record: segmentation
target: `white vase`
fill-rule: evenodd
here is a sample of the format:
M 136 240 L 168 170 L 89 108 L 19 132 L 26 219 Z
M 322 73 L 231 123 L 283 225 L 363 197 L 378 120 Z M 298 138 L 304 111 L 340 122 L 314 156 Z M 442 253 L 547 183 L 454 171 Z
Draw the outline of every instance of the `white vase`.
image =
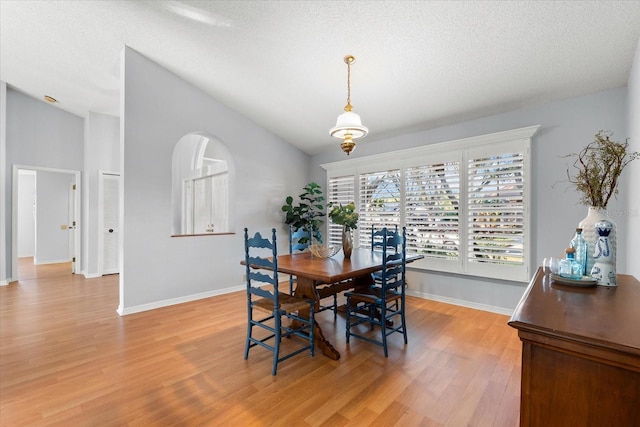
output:
M 578 225 L 583 229 L 582 233 L 584 240 L 588 243 L 587 256 L 587 262 L 586 271 L 588 275 L 594 264 L 594 254 L 599 236 L 595 228 L 596 223 L 602 220 L 606 220 L 613 224 L 613 228 L 608 237 L 612 255 L 611 262 L 615 270 L 616 262 L 616 225 L 609 216 L 606 208 L 589 207 L 587 216 Z

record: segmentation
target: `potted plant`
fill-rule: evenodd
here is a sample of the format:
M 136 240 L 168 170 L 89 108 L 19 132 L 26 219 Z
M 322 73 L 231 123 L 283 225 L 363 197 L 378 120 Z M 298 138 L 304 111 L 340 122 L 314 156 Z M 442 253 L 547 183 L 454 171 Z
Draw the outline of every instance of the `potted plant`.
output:
M 336 205 L 332 203 L 328 204 L 329 212 L 329 216 L 333 223 L 343 226 L 342 239 L 343 252 L 345 258 L 350 258 L 353 246 L 352 235 L 352 230 L 357 229 L 357 223 L 360 215 L 355 210 L 355 204 L 352 202 L 346 205 L 340 204 Z
M 583 229 L 583 235 L 588 244 L 587 274 L 589 274 L 594 263 L 593 254 L 598 237 L 595 227 L 596 223 L 603 220 L 609 221 L 614 228 L 609 235 L 615 267 L 615 253 L 616 237 L 615 226 L 606 209 L 608 204 L 612 197 L 617 197 L 619 178 L 625 168 L 630 162 L 639 158 L 640 152 L 627 152 L 629 144 L 611 140 L 612 132 L 601 130 L 595 134 L 595 140 L 590 143 L 579 152 L 564 156 L 574 159 L 573 164 L 567 170 L 568 181 L 572 184 L 580 195 L 580 203 L 589 207 L 588 215 L 580 223 L 579 227 Z
M 285 214 L 285 223 L 291 225 L 295 231 L 301 228 L 311 230 L 312 234 L 312 238 L 322 242 L 320 226 L 324 221 L 322 219 L 325 215 L 325 209 L 323 192 L 321 186 L 314 182 L 310 182 L 303 188 L 304 192 L 299 195 L 299 201 L 297 205 L 293 204 L 294 200 L 292 196 L 286 197 L 285 202 L 281 209 Z M 304 237 L 299 242 L 301 243 L 313 244 L 313 241 L 306 242 Z

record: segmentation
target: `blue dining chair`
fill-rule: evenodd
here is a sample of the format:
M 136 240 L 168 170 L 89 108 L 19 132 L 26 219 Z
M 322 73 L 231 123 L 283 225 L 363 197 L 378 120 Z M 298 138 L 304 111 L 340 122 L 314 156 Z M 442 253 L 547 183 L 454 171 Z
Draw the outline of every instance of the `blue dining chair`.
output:
M 296 251 L 302 251 L 306 250 L 311 243 L 312 240 L 309 232 L 307 228 L 302 227 L 295 230 L 293 226 L 289 225 L 289 253 L 292 254 Z M 293 296 L 293 287 L 295 280 L 294 276 L 290 274 L 289 279 L 289 293 Z
M 347 298 L 346 309 L 346 342 L 350 343 L 350 336 L 356 337 L 383 347 L 385 357 L 388 357 L 387 337 L 393 333 L 399 333 L 403 335 L 405 345 L 408 344 L 405 313 L 406 269 L 406 228 L 402 227 L 402 236 L 395 232 L 390 232 L 386 227 L 382 231 L 383 240 L 382 251 L 382 268 L 380 278 L 380 284 L 344 293 Z M 380 327 L 381 339 L 375 339 L 374 335 L 354 330 L 359 324 L 368 323 L 372 332 L 375 326 Z M 397 251 L 393 250 L 395 242 L 400 242 L 400 247 Z M 397 316 L 400 320 L 399 324 L 392 322 Z
M 278 291 L 278 278 L 276 230 L 272 228 L 272 239 L 263 238 L 261 234 L 257 231 L 253 237 L 249 237 L 247 227 L 244 231 L 248 325 L 244 357 L 248 360 L 249 350 L 256 346 L 260 346 L 273 352 L 272 375 L 276 375 L 278 363 L 309 349 L 310 356 L 314 356 L 314 321 L 315 301 L 294 296 Z M 279 354 L 282 338 L 296 336 L 302 338 L 305 344 L 283 355 Z M 254 337 L 254 327 L 266 330 L 267 336 Z M 291 319 L 291 324 L 282 323 L 282 319 Z
M 383 234 L 385 229 L 389 229 L 384 227 L 380 229 L 376 230 L 373 224 L 371 228 L 371 251 L 381 251 L 385 243 L 387 252 L 397 252 L 400 246 L 401 246 L 398 231 L 398 227 L 397 223 L 394 227 L 394 232 L 389 234 L 385 237 Z M 375 284 L 380 285 L 381 283 L 381 271 L 377 271 L 372 274 Z

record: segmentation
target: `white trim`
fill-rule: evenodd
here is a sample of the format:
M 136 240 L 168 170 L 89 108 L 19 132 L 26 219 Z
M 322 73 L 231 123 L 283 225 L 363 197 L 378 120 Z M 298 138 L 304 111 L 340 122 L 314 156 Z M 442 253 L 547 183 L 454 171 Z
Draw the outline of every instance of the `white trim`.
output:
M 75 208 L 76 229 L 81 231 L 75 233 L 75 238 L 76 265 L 81 267 L 81 256 L 82 252 L 81 239 L 82 232 L 81 201 L 82 188 L 81 171 L 37 166 L 21 165 L 14 164 L 12 172 L 12 198 L 11 205 L 12 248 L 11 252 L 12 274 L 15 280 L 19 280 L 18 274 L 17 257 L 18 214 L 17 210 L 18 196 L 18 176 L 20 170 L 28 170 L 69 174 L 74 175 L 74 182 L 76 186 L 76 190 L 75 195 L 76 199 Z M 60 261 L 67 262 L 70 260 Z
M 239 291 L 246 289 L 246 284 L 240 285 L 218 290 L 205 292 L 161 301 L 130 307 L 123 309 L 121 304 L 117 309 L 117 313 L 122 316 L 136 313 L 174 305 L 193 301 L 217 296 Z
M 46 265 L 53 264 L 68 263 L 72 261 L 70 259 L 50 260 L 42 262 L 38 262 L 36 258 L 34 256 L 34 265 Z
M 406 292 L 407 295 L 429 300 L 475 309 L 499 314 L 511 316 L 515 310 L 507 308 L 488 305 L 455 298 L 445 297 L 439 295 L 415 291 L 407 289 Z

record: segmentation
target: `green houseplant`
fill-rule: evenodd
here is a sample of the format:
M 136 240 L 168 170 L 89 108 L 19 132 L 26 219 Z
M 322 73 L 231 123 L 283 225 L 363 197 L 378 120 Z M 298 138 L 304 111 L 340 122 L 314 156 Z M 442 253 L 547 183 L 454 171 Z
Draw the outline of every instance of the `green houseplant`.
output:
M 342 244 L 344 256 L 346 258 L 350 258 L 353 246 L 352 230 L 357 228 L 357 223 L 360 215 L 355 210 L 355 204 L 352 202 L 346 205 L 330 203 L 328 206 L 329 210 L 329 216 L 333 223 L 343 226 L 342 237 Z
M 294 200 L 292 196 L 287 196 L 284 205 L 280 208 L 285 214 L 285 223 L 291 225 L 296 230 L 302 228 L 311 230 L 314 238 L 320 242 L 322 242 L 320 227 L 324 222 L 322 219 L 325 215 L 325 200 L 321 186 L 313 181 L 303 187 L 304 191 L 300 194 L 298 203 L 294 205 Z M 306 242 L 304 238 L 299 242 L 311 244 L 314 242 Z

